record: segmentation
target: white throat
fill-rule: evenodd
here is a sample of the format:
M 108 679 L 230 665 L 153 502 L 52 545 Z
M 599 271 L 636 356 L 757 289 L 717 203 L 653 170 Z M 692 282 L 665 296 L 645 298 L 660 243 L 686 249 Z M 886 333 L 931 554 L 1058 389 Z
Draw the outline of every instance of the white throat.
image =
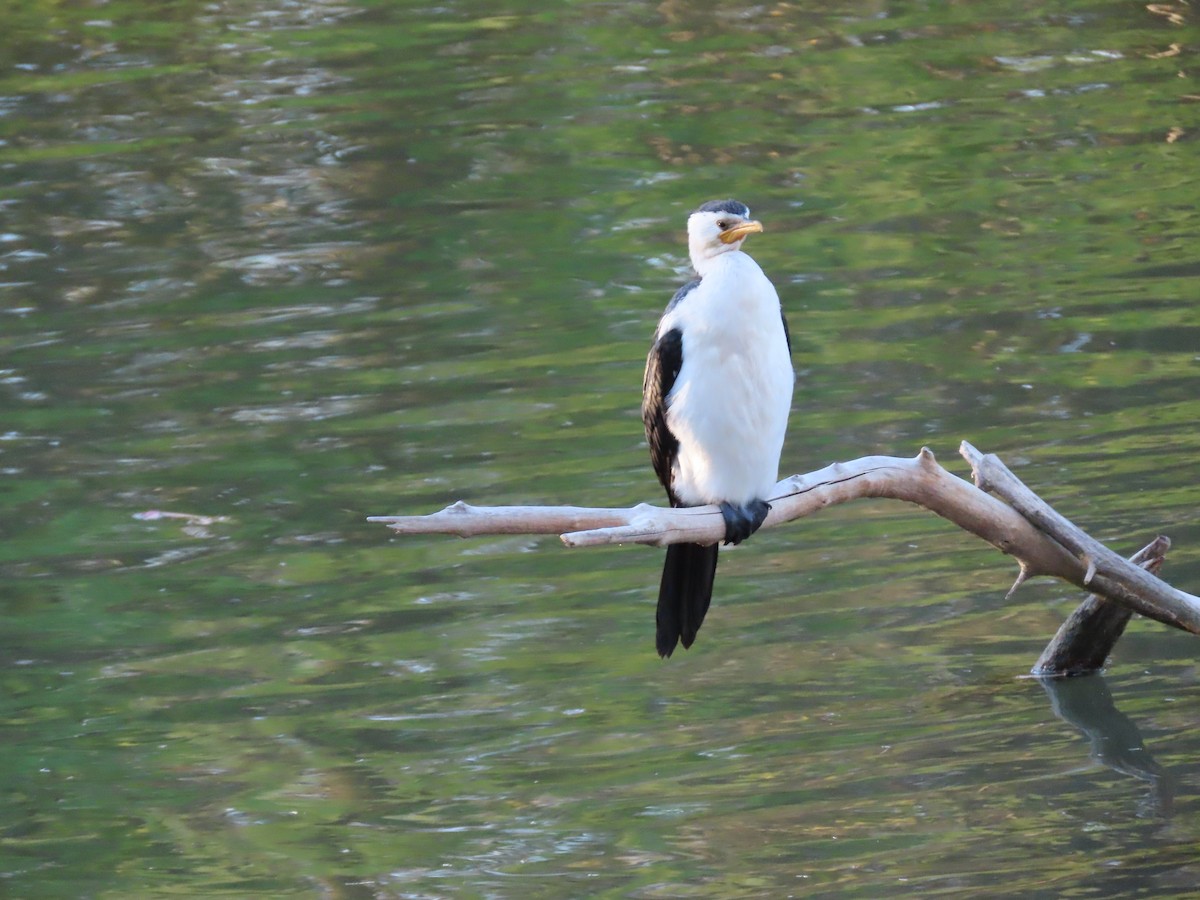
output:
M 705 229 L 703 222 L 697 221 L 697 217 L 693 217 L 688 223 L 689 255 L 693 267 L 699 276 L 703 277 L 711 267 L 713 261 L 728 252 L 740 250 L 744 240 L 740 240 L 728 245 L 714 239 L 712 231 Z

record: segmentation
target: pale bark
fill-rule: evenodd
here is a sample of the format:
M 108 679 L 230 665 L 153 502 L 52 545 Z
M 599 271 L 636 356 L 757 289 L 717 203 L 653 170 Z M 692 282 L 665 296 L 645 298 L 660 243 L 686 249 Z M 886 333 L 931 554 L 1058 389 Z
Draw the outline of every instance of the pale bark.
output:
M 1087 536 L 1037 497 L 994 456 L 984 455 L 964 441 L 959 451 L 972 464 L 977 486 L 945 470 L 926 447 L 913 459 L 873 456 L 833 464 L 820 470 L 783 479 L 768 498 L 772 508 L 762 527 L 768 528 L 809 515 L 829 506 L 864 498 L 887 498 L 919 504 L 1017 559 L 1021 570 L 1010 593 L 1030 576 L 1055 576 L 1173 627 L 1200 634 L 1200 598 L 1175 589 Z M 674 509 L 643 504 L 628 508 L 549 507 L 476 507 L 460 502 L 426 516 L 374 516 L 368 521 L 384 523 L 401 534 L 450 534 L 464 537 L 487 534 L 558 534 L 569 548 L 634 542 L 659 546 L 683 542 L 714 544 L 723 538 L 725 524 L 717 506 Z
M 1050 507 L 1025 485 L 994 455 L 984 455 L 963 441 L 962 453 L 972 464 L 977 486 L 1002 496 L 1024 517 L 1070 552 L 1077 569 L 1082 568 L 1082 576 L 1065 579 L 1147 616 L 1190 632 L 1200 634 L 1200 598 L 1175 588 L 1096 541 Z M 1056 571 L 1042 571 L 1035 569 L 1028 574 L 1047 574 L 1067 577 Z

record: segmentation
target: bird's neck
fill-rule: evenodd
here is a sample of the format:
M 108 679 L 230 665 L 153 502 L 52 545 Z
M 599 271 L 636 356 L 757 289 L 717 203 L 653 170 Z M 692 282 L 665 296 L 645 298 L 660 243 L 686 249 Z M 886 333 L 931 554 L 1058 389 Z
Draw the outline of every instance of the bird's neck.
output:
M 747 253 L 727 252 L 707 260 L 707 264 L 700 272 L 701 282 L 695 291 L 688 294 L 678 309 L 678 317 L 687 334 L 712 333 L 721 344 L 755 336 L 765 329 L 777 327 L 779 319 L 779 300 L 774 288 L 755 261 Z
M 691 261 L 696 272 L 701 279 L 735 268 L 747 265 L 757 268 L 757 266 L 749 256 L 738 249 L 733 248 L 710 255 L 692 254 Z

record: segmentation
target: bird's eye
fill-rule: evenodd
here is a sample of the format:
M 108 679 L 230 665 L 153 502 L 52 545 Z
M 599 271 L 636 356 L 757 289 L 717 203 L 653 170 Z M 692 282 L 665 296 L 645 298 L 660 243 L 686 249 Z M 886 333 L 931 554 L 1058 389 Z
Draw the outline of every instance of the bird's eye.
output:
M 719 229 L 723 231 L 728 229 L 732 223 L 727 220 L 721 220 L 717 222 L 717 224 Z

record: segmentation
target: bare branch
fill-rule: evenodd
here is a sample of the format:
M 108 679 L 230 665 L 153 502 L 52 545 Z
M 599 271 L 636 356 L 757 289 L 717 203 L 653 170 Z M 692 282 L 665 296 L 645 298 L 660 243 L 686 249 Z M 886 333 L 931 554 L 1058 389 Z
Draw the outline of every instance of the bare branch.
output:
M 1025 518 L 1068 550 L 1083 569 L 1082 579 L 1066 579 L 1147 616 L 1193 633 L 1200 633 L 1200 598 L 1179 590 L 1125 559 L 1089 536 L 1042 501 L 994 455 L 981 453 L 964 440 L 959 452 L 971 463 L 978 488 L 998 494 Z
M 1044 650 L 1032 669 L 1032 674 L 1043 676 L 1065 676 L 1082 674 L 1099 670 L 1122 634 L 1134 611 L 1128 608 L 1091 593 L 1070 615 Z M 1159 536 L 1129 559 L 1156 576 L 1163 563 L 1171 541 L 1164 536 Z
M 1005 600 L 1010 599 L 1029 577 L 1029 568 L 1023 563 L 1021 563 L 1018 575 L 1014 582 L 1005 595 Z
M 836 463 L 819 470 L 781 480 L 768 499 L 772 507 L 763 527 L 768 528 L 812 514 L 826 507 L 863 498 L 889 498 L 921 505 L 1017 559 L 1021 569 L 1010 593 L 1031 576 L 1053 576 L 1091 590 L 1159 621 L 1200 635 L 1200 599 L 1174 589 L 1093 541 L 1039 500 L 994 457 L 985 457 L 964 441 L 961 451 L 974 467 L 979 487 L 944 470 L 926 447 L 913 459 L 877 456 Z M 378 516 L 369 518 L 403 534 L 558 534 L 569 548 L 619 543 L 636 543 L 661 546 L 682 542 L 712 544 L 724 538 L 724 521 L 717 506 L 672 509 L 644 504 L 629 508 L 539 507 L 476 507 L 460 502 L 428 516 Z M 989 488 L 1008 500 L 1011 506 L 986 492 Z
M 653 511 L 658 508 L 643 504 L 631 509 L 612 509 L 565 506 L 557 507 L 502 506 L 498 507 L 478 507 L 459 501 L 435 513 L 422 516 L 370 516 L 367 521 L 387 524 L 392 530 L 402 534 L 448 534 L 463 537 L 494 534 L 559 534 L 584 528 L 614 527 L 626 523 L 643 509 Z

